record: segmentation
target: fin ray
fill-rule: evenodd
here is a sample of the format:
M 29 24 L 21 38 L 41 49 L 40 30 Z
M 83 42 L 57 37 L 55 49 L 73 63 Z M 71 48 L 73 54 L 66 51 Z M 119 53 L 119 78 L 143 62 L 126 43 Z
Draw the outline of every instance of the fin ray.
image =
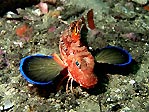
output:
M 36 55 L 32 56 L 28 56 L 22 59 L 20 65 L 20 71 L 21 73 L 27 81 L 34 84 L 47 83 L 50 81 L 52 81 L 64 68 L 57 63 L 53 58 L 52 56 Z
M 124 65 L 130 63 L 132 59 L 129 53 L 125 50 L 121 48 L 112 46 L 107 46 L 109 47 L 106 47 L 100 50 L 98 50 L 95 56 L 95 60 L 99 63 L 104 63 L 118 65 Z

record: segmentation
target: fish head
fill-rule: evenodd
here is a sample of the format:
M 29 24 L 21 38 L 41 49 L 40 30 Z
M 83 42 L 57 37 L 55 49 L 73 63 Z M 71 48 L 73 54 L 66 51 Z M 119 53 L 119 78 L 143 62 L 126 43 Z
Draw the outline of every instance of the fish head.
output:
M 70 74 L 76 82 L 80 84 L 80 86 L 81 86 L 88 89 L 94 87 L 94 85 L 96 85 L 98 81 L 98 80 L 95 74 L 94 73 L 94 57 L 93 59 L 92 55 L 90 55 L 86 57 L 73 57 L 73 59 L 68 62 L 68 70 Z

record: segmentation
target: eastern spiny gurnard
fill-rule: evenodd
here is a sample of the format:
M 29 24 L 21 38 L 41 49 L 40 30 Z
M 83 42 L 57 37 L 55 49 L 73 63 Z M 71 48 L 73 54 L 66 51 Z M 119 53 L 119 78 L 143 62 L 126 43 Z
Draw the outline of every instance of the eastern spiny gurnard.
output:
M 20 63 L 20 71 L 21 73 L 27 81 L 33 84 L 43 85 L 50 84 L 51 84 L 53 79 L 58 75 L 61 74 L 64 69 L 67 69 L 67 74 L 63 74 L 64 78 L 68 77 L 68 79 L 66 87 L 66 92 L 68 89 L 68 84 L 70 80 L 71 82 L 71 92 L 72 90 L 72 82 L 73 80 L 80 84 L 80 86 L 81 86 L 88 89 L 93 87 L 98 83 L 98 79 L 96 75 L 94 73 L 94 68 L 95 62 L 102 63 L 106 63 L 113 64 L 119 66 L 124 66 L 130 63 L 132 59 L 129 53 L 125 50 L 121 49 L 122 48 L 112 46 L 101 49 L 99 53 L 98 53 L 93 57 L 88 48 L 86 44 L 81 41 L 82 37 L 81 33 L 85 30 L 82 28 L 94 30 L 95 28 L 94 22 L 93 19 L 93 11 L 92 9 L 87 13 L 88 27 L 86 26 L 84 17 L 83 17 L 78 20 L 71 23 L 68 29 L 67 29 L 62 33 L 59 44 L 59 48 L 61 59 L 57 54 L 53 53 L 52 56 L 46 56 L 39 54 L 31 56 L 28 56 L 22 59 Z

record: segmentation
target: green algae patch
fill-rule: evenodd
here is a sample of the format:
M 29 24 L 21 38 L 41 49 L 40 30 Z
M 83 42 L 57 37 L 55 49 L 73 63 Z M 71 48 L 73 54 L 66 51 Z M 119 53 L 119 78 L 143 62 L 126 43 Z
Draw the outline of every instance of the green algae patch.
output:
M 84 112 L 101 111 L 115 111 L 124 112 L 131 111 L 129 112 L 138 111 L 148 111 L 149 107 L 149 74 L 149 51 L 149 35 L 148 31 L 149 29 L 149 13 L 143 9 L 143 7 L 133 2 L 129 1 L 121 0 L 123 1 L 115 0 L 116 1 L 110 0 L 86 0 L 86 2 L 82 3 L 82 0 L 65 0 L 67 1 L 62 1 L 62 3 L 55 6 L 49 4 L 50 11 L 60 10 L 60 18 L 54 18 L 47 14 L 39 16 L 36 11 L 37 8 L 33 6 L 31 7 L 27 7 L 24 9 L 18 9 L 18 14 L 13 13 L 5 14 L 5 16 L 0 18 L 0 91 L 0 109 L 4 111 L 4 106 L 8 107 L 8 112 L 17 111 L 36 111 L 40 112 L 44 110 L 45 111 L 56 112 L 56 111 L 63 112 L 71 112 L 80 111 Z M 40 95 L 41 94 L 43 95 L 45 91 L 40 91 L 40 94 L 37 88 L 30 84 L 25 81 L 21 76 L 19 72 L 19 62 L 23 57 L 34 54 L 39 53 L 49 55 L 54 52 L 59 53 L 59 48 L 58 48 L 61 32 L 65 30 L 72 21 L 76 20 L 87 13 L 90 8 L 93 8 L 94 14 L 94 19 L 96 27 L 99 32 L 100 33 L 91 39 L 92 32 L 88 31 L 88 40 L 89 46 L 94 49 L 98 48 L 102 48 L 108 45 L 118 46 L 123 48 L 127 50 L 132 56 L 135 62 L 133 67 L 132 72 L 125 75 L 119 74 L 106 74 L 108 77 L 108 82 L 106 85 L 106 91 L 100 93 L 96 95 L 89 94 L 86 90 L 80 87 L 75 83 L 73 83 L 73 87 L 74 93 L 66 94 L 65 90 L 66 82 L 57 93 L 48 93 L 48 97 L 44 97 Z M 27 41 L 21 40 L 15 33 L 16 28 L 25 23 L 29 24 L 33 29 L 31 38 Z M 9 15 L 12 18 L 8 18 Z

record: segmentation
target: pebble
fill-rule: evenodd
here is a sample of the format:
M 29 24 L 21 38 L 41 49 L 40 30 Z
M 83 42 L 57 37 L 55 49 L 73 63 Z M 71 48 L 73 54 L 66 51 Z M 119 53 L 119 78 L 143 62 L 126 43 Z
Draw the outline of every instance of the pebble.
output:
M 3 105 L 4 106 L 0 106 L 0 111 L 8 110 L 9 109 L 13 107 L 14 105 L 9 99 L 5 101 Z
M 135 82 L 135 80 L 130 80 L 129 82 L 132 86 Z

